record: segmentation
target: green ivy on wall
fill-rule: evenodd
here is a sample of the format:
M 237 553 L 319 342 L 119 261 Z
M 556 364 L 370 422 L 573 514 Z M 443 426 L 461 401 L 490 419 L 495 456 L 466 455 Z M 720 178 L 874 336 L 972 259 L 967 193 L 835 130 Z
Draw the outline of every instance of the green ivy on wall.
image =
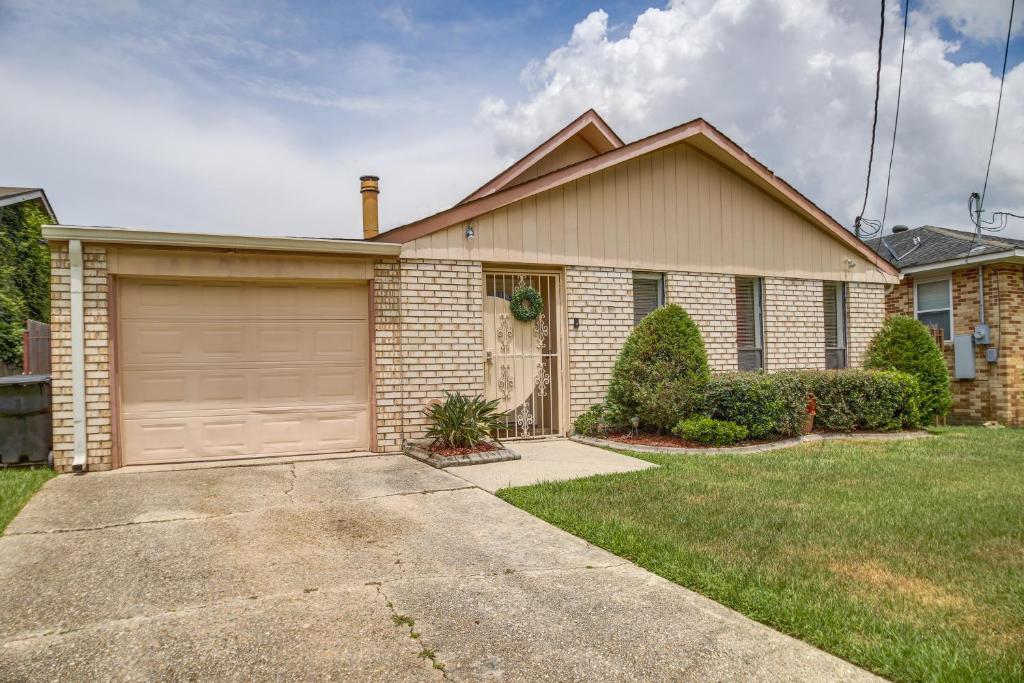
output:
M 0 362 L 11 368 L 20 368 L 22 356 L 22 334 L 26 318 L 49 323 L 50 311 L 49 285 L 50 273 L 49 249 L 42 243 L 41 226 L 47 222 L 47 216 L 36 204 L 28 202 L 0 208 Z

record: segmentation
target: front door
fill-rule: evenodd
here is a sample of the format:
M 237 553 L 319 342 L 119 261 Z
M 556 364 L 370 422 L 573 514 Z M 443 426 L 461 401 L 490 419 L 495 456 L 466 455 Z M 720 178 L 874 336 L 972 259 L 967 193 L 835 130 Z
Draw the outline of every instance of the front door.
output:
M 484 312 L 485 394 L 488 399 L 499 399 L 499 405 L 505 416 L 505 428 L 498 434 L 499 438 L 520 438 L 561 434 L 562 379 L 560 369 L 560 304 L 559 275 L 551 273 L 508 272 L 485 272 Z M 539 293 L 542 300 L 541 313 L 531 321 L 519 321 L 511 312 L 510 301 L 515 291 L 524 287 L 531 287 Z

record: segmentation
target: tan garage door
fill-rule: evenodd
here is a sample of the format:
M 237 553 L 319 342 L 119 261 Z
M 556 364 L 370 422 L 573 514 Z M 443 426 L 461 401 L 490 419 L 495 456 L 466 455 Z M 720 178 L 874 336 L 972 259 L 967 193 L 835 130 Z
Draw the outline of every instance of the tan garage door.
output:
M 366 284 L 304 285 L 227 281 L 120 280 L 118 297 L 121 455 L 123 464 L 130 464 L 361 450 L 369 448 L 369 350 Z

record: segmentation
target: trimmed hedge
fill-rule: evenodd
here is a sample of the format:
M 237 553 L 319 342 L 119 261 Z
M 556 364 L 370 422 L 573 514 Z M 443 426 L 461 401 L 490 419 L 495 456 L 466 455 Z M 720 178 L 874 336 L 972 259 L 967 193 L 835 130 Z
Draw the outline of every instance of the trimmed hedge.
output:
M 924 325 L 916 319 L 900 315 L 895 315 L 887 319 L 868 347 L 864 363 L 865 368 L 881 370 L 893 370 L 908 373 L 916 377 L 919 383 L 919 407 L 922 419 L 945 416 L 952 403 L 949 375 L 942 352 Z
M 634 416 L 639 417 L 643 426 L 667 432 L 683 418 L 695 413 L 700 407 L 709 373 L 705 349 L 698 327 L 679 305 L 669 304 L 650 313 L 631 332 L 622 349 L 612 371 L 607 398 L 609 412 L 619 421 L 627 422 Z
M 736 372 L 713 376 L 707 386 L 705 394 L 706 413 L 711 417 L 740 425 L 746 428 L 749 438 L 756 440 L 797 435 L 802 431 L 806 416 L 807 394 L 806 380 L 797 373 L 785 372 L 769 374 L 761 372 Z
M 718 420 L 702 415 L 693 417 L 680 421 L 673 430 L 674 434 L 686 440 L 713 446 L 725 446 L 741 441 L 747 437 L 747 429 L 741 425 L 726 421 Z
M 827 430 L 844 431 L 860 430 L 887 431 L 920 426 L 922 419 L 919 403 L 920 387 L 918 380 L 910 374 L 890 371 L 845 370 L 843 371 L 807 372 L 807 388 L 815 396 L 817 405 L 816 427 Z
M 815 428 L 833 431 L 869 430 L 888 431 L 920 426 L 922 419 L 919 400 L 919 382 L 911 374 L 892 371 L 840 370 L 835 371 L 785 371 L 768 374 L 761 372 L 736 372 L 713 377 L 708 384 L 706 394 L 706 414 L 714 419 L 732 422 L 747 428 L 749 439 L 755 440 L 795 436 L 801 433 L 805 422 L 809 394 L 814 394 L 817 411 Z

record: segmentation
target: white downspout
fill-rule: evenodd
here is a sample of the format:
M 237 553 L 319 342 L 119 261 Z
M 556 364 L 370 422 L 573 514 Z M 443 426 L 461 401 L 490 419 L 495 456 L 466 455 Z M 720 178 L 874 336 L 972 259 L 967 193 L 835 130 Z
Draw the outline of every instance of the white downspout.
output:
M 73 456 L 72 469 L 76 472 L 85 472 L 87 462 L 85 380 L 85 357 L 83 286 L 83 264 L 82 245 L 80 240 L 72 239 L 69 243 L 70 280 L 71 356 L 73 425 Z

